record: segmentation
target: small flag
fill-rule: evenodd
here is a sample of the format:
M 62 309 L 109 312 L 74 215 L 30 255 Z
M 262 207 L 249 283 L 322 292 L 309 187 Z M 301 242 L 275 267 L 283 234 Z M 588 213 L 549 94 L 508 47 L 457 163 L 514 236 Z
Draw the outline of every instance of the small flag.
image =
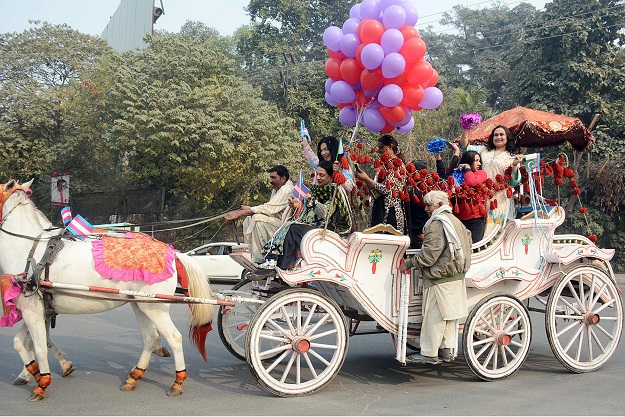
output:
M 304 120 L 301 120 L 300 127 L 300 137 L 305 138 L 306 138 L 309 143 L 311 142 L 310 134 L 309 133 L 307 128 L 306 128 Z
M 306 186 L 303 180 L 302 174 L 300 169 L 299 177 L 297 182 L 292 192 L 295 197 L 303 201 L 306 196 L 306 195 L 310 193 L 310 189 Z
M 72 215 L 70 206 L 67 206 L 62 209 L 61 210 L 61 214 L 64 226 L 71 222 L 72 218 Z
M 78 237 L 79 239 L 84 240 L 86 235 L 89 235 L 94 229 L 94 227 L 80 215 L 78 215 L 72 219 L 70 223 L 65 228 Z
M 525 161 L 526 169 L 530 172 L 540 172 L 540 153 L 535 153 L 531 154 L 527 154 L 525 157 Z
M 343 156 L 344 152 L 343 143 L 342 139 L 340 139 L 339 138 L 338 143 L 337 159 L 338 161 L 340 157 Z

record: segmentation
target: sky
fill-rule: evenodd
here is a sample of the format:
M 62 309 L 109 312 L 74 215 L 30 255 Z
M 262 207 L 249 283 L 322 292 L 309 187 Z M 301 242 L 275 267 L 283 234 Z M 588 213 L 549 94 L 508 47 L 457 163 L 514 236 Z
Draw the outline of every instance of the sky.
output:
M 40 20 L 55 24 L 65 23 L 74 29 L 90 35 L 100 36 L 121 0 L 0 0 L 0 33 L 9 32 L 20 32 L 31 27 L 28 20 Z M 180 28 L 187 20 L 200 21 L 218 30 L 221 35 L 231 35 L 239 27 L 249 23 L 249 17 L 243 9 L 250 0 L 162 0 L 165 12 L 154 25 L 154 29 L 162 29 L 172 32 L 178 32 Z M 432 24 L 434 32 L 441 32 L 451 30 L 437 24 L 445 11 L 449 11 L 456 5 L 461 5 L 475 9 L 493 6 L 493 0 L 470 0 L 466 1 L 452 0 L 413 0 L 420 17 L 416 26 L 421 30 Z M 525 0 L 539 9 L 543 8 L 547 0 Z M 501 0 L 511 8 L 519 4 L 519 0 Z M 349 18 L 349 8 L 345 6 L 345 19 Z M 341 27 L 344 21 L 334 23 L 334 25 Z M 155 0 L 155 5 L 160 6 L 160 0 Z

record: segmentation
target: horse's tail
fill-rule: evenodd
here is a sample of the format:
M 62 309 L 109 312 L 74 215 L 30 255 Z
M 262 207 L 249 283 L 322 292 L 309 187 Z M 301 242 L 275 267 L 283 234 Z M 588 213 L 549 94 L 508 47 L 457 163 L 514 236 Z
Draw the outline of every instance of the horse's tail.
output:
M 189 304 L 190 312 L 190 322 L 189 335 L 191 342 L 195 345 L 205 361 L 207 361 L 205 346 L 207 333 L 212 329 L 211 324 L 214 312 L 212 304 Z M 212 298 L 212 293 L 208 280 L 199 267 L 191 258 L 184 254 L 178 253 L 176 258 L 183 266 L 185 270 L 188 283 L 189 297 L 206 298 Z

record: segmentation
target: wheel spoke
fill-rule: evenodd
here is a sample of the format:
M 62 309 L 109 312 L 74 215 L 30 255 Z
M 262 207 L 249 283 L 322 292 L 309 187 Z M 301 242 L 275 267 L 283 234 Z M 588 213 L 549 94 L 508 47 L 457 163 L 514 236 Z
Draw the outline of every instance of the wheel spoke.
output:
M 614 335 L 605 330 L 601 325 L 598 324 L 594 326 L 599 330 L 612 341 L 614 340 L 617 335 Z M 603 320 L 604 320 L 603 316 L 602 319 Z
M 579 294 L 580 302 L 581 303 L 583 312 L 589 311 L 586 308 L 586 300 L 584 292 L 584 281 L 583 276 L 584 275 L 580 274 L 578 281 Z M 594 274 L 592 274 L 592 275 L 594 279 Z
M 325 364 L 326 366 L 330 366 L 330 362 L 329 362 L 322 356 L 316 352 L 312 349 L 311 349 L 307 352 L 314 356 L 319 360 Z
M 318 305 L 317 303 L 314 303 L 310 309 L 309 308 L 309 312 L 305 322 L 302 327 L 303 329 L 307 328 L 310 323 L 310 322 L 313 317 Z
M 503 331 L 507 333 L 510 333 L 512 328 L 516 326 L 522 318 L 520 314 L 507 326 L 506 327 Z
M 296 334 L 296 330 L 294 329 L 290 314 L 289 314 L 284 305 L 280 308 L 282 315 L 287 324 L 289 328 L 290 334 Z
M 296 384 L 301 384 L 301 359 L 302 355 L 300 354 L 298 354 L 296 358 Z
M 313 347 L 321 349 L 329 349 L 334 350 L 338 349 L 338 347 L 337 345 L 325 344 L 315 343 L 311 343 L 310 346 Z
M 561 295 L 558 297 L 558 301 L 563 303 L 576 313 L 580 315 L 580 316 L 583 314 L 580 310 L 570 303 Z
M 260 335 L 259 333 L 259 338 L 262 339 L 270 340 L 279 342 L 284 343 L 289 343 L 290 340 L 282 337 L 270 335 L 271 334 L 265 334 L 261 333 Z
M 526 328 L 522 328 L 517 330 L 507 332 L 507 334 L 511 336 L 518 335 L 523 335 L 527 332 Z
M 606 349 L 605 348 L 599 339 L 594 330 L 592 327 L 589 327 L 589 340 L 591 335 L 592 336 L 592 340 L 594 340 L 600 350 L 602 354 L 605 354 L 606 353 Z M 591 354 L 591 358 L 592 360 L 592 356 Z
M 280 382 L 283 384 L 290 371 L 296 356 L 297 356 L 294 352 L 290 357 L 288 362 L 284 370 L 280 379 Z M 298 380 L 299 378 L 299 374 L 296 376 Z
M 286 351 L 288 352 L 291 351 L 291 347 L 288 343 L 283 345 L 277 346 L 273 348 L 263 351 L 259 352 L 260 355 L 264 357 L 271 357 L 281 352 Z
M 333 334 L 337 334 L 338 332 L 339 331 L 335 328 L 328 331 L 312 336 L 308 337 L 309 342 L 310 341 L 314 340 Z
M 603 283 L 603 284 L 600 289 L 597 293 L 592 301 L 591 305 L 589 305 L 589 309 L 594 310 L 594 306 L 597 302 L 603 293 L 607 286 L 607 283 Z
M 580 299 L 578 294 L 574 287 L 573 286 L 571 281 L 567 281 L 567 286 L 571 292 L 572 296 L 576 299 L 575 300 L 578 304 L 582 310 L 581 312 L 584 313 L 584 307 L 585 307 Z
M 241 332 L 234 337 L 233 336 L 233 341 L 235 342 L 242 338 L 246 336 L 246 332 L 242 331 Z
M 312 335 L 321 325 L 325 324 L 325 320 L 329 317 L 329 314 L 327 312 L 313 327 L 306 332 L 305 336 L 308 337 Z
M 301 300 L 298 300 L 297 303 L 297 319 L 296 326 L 297 334 L 299 334 L 301 333 L 302 319 L 302 314 L 301 316 L 302 311 L 302 307 Z
M 586 325 L 586 335 L 587 345 L 589 360 L 592 361 L 593 357 L 592 337 L 591 334 L 591 327 L 590 325 Z
M 492 324 L 488 321 L 488 318 L 482 315 L 480 315 L 479 320 L 481 322 L 487 326 L 490 329 L 491 333 L 497 332 L 495 331 L 498 330 L 494 328 Z M 490 317 L 492 318 L 492 310 L 491 313 Z
M 478 341 L 474 341 L 473 346 L 477 346 L 481 345 L 485 343 L 490 343 L 494 342 L 494 337 L 487 337 L 489 338 L 482 339 Z
M 502 345 L 499 350 L 501 355 L 504 366 L 505 367 L 509 366 L 508 359 L 506 354 L 506 350 L 507 346 Z
M 266 372 L 269 373 L 290 353 L 292 352 L 289 350 L 285 350 L 280 356 L 274 360 L 270 366 L 265 369 Z M 262 353 L 258 356 L 262 357 Z
M 556 335 L 559 339 L 563 334 L 567 332 L 571 329 L 577 327 L 580 323 L 580 321 L 576 321 L 574 322 L 573 322 L 556 334 Z
M 510 344 L 520 348 L 522 348 L 524 345 L 521 343 L 513 340 L 513 341 L 510 342 Z
M 580 320 L 582 316 L 578 315 L 574 315 L 560 314 L 555 314 L 554 317 L 557 318 L 571 320 Z
M 514 352 L 509 346 L 505 346 L 506 351 L 507 351 L 512 358 L 512 359 L 516 359 L 517 357 L 517 356 Z M 514 341 L 510 343 L 520 348 L 524 346 L 523 345 L 517 342 L 514 342 Z
M 309 369 L 313 375 L 314 379 L 318 379 L 318 375 L 311 362 L 309 356 L 307 352 L 306 351 L 303 355 L 305 359 Z
M 272 325 L 273 328 L 278 331 L 290 340 L 292 336 L 292 335 L 281 326 L 275 322 L 275 321 L 270 318 L 268 318 L 267 321 L 268 324 Z
M 583 326 L 579 324 L 581 323 L 575 323 L 578 325 L 578 329 L 577 330 L 570 340 L 568 344 L 564 349 L 564 352 L 568 352 L 569 349 L 578 338 L 583 329 Z
M 603 304 L 602 306 L 595 310 L 591 310 L 593 311 L 593 313 L 597 314 L 605 309 L 605 308 L 613 306 L 616 300 L 615 299 L 611 299 L 610 301 Z M 603 320 L 603 317 L 602 318 Z
M 482 364 L 486 369 L 488 364 L 488 362 L 489 364 L 497 347 L 496 344 L 492 344 L 494 345 L 490 345 L 490 350 L 483 363 Z

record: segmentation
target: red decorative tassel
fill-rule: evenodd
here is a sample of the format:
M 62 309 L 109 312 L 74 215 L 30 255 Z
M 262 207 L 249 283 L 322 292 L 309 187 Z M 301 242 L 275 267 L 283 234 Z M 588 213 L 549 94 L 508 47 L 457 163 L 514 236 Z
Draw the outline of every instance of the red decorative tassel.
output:
M 554 184 L 558 186 L 563 184 L 563 180 L 560 178 L 556 178 L 558 177 L 554 178 Z
M 582 207 L 579 209 L 579 213 L 584 214 L 588 211 L 587 210 L 585 207 Z
M 506 190 L 506 194 L 507 198 L 512 198 L 513 192 L 511 188 L 509 188 Z
M 390 189 L 391 189 L 391 183 L 388 179 L 385 184 L 385 186 L 387 190 Z
M 576 180 L 571 180 L 569 184 L 570 184 L 571 188 L 576 188 L 578 186 Z
M 347 159 L 348 158 L 342 157 L 340 158 L 340 162 L 342 169 L 347 170 L 349 169 L 349 163 Z
M 354 153 L 350 153 L 350 159 L 353 161 L 357 161 L 359 155 L 358 155 Z
M 594 244 L 597 240 L 597 236 L 594 234 L 590 234 L 588 237 L 588 239 L 592 241 Z
M 574 188 L 576 189 L 573 189 L 572 193 L 575 195 L 580 195 L 581 191 L 579 188 Z
M 365 155 L 364 158 L 364 163 L 367 164 L 371 162 L 371 159 L 369 155 Z
M 333 175 L 333 182 L 338 185 L 341 185 L 345 183 L 346 182 L 346 178 L 344 174 L 340 172 L 334 172 Z
M 369 207 L 370 205 L 370 200 L 368 199 L 364 201 L 364 203 L 365 207 Z
M 379 159 L 375 159 L 374 162 L 374 168 L 378 169 L 381 165 L 381 161 Z

